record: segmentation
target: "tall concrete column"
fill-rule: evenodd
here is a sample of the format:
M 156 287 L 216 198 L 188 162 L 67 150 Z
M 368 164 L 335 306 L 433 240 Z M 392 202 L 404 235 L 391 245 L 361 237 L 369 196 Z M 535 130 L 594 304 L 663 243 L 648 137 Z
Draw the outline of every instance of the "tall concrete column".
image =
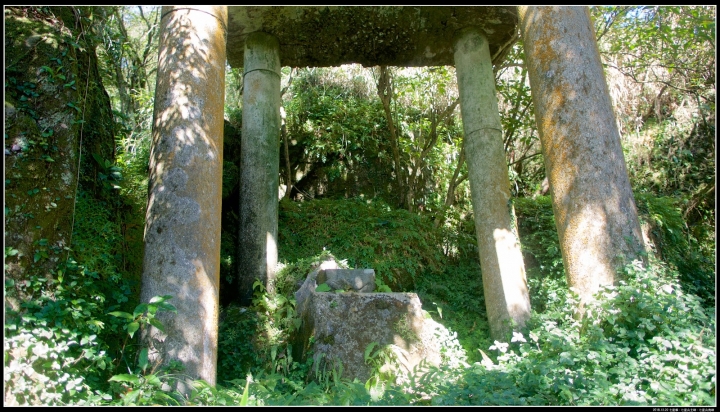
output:
M 584 305 L 602 285 L 610 285 L 615 281 L 617 268 L 639 256 L 644 249 L 639 222 L 614 115 L 604 75 L 592 22 L 587 7 L 519 7 L 521 28 L 535 111 L 563 259 L 569 285 L 577 291 Z
M 280 73 L 279 42 L 275 37 L 261 32 L 256 32 L 249 35 L 245 42 L 244 65 L 240 193 L 239 272 L 240 304 L 249 304 L 252 296 L 252 286 L 256 279 L 261 280 L 268 290 L 272 290 L 277 260 L 278 201 L 279 175 L 279 143 L 281 122 L 280 113 Z
M 220 234 L 222 170 L 224 84 L 226 49 L 227 8 L 223 6 L 167 6 L 162 8 L 159 55 L 153 129 L 153 141 L 150 158 L 149 196 L 145 232 L 145 249 L 141 301 L 147 303 L 156 295 L 172 295 L 170 302 L 177 308 L 177 313 L 160 312 L 158 317 L 165 327 L 164 332 L 150 326 L 142 332 L 144 343 L 150 346 L 151 362 L 167 364 L 171 360 L 179 360 L 185 367 L 184 373 L 195 379 L 203 379 L 212 385 L 216 383 L 219 295 Z M 184 392 L 191 390 L 185 382 L 178 382 L 175 387 Z
M 510 327 L 511 320 L 518 326 L 523 326 L 531 313 L 524 266 L 510 194 L 510 186 L 503 144 L 501 126 L 496 97 L 491 59 L 487 39 L 474 28 L 469 28 L 460 33 L 455 42 L 454 60 L 457 74 L 470 184 L 487 312 L 493 338 L 499 340 L 506 340 Z

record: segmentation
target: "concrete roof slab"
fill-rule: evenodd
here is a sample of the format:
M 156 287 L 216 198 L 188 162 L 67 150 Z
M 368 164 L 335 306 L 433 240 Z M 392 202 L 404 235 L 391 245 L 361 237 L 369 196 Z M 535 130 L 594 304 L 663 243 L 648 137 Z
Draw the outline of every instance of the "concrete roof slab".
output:
M 260 31 L 277 36 L 280 46 L 280 61 L 283 66 L 302 67 L 316 67 L 337 66 L 348 63 L 359 63 L 365 66 L 385 65 L 410 67 L 423 66 L 454 65 L 453 54 L 453 40 L 457 32 L 465 27 L 477 26 L 489 41 L 491 56 L 515 35 L 518 18 L 517 9 L 513 6 L 312 6 L 229 6 L 228 11 L 229 17 L 227 47 L 228 62 L 233 67 L 243 67 L 244 40 L 251 32 Z

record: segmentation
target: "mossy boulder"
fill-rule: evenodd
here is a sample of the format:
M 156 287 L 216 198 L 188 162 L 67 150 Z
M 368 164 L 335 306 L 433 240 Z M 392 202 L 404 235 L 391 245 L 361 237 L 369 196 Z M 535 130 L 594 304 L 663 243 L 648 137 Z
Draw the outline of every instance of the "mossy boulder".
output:
M 5 9 L 5 47 L 6 55 L 5 78 L 5 244 L 8 256 L 5 262 L 5 276 L 13 281 L 18 298 L 23 296 L 25 281 L 38 274 L 51 279 L 52 270 L 60 259 L 67 258 L 72 236 L 74 207 L 79 175 L 85 176 L 83 184 L 93 190 L 100 191 L 97 177 L 101 169 L 92 153 L 110 161 L 114 158 L 114 125 L 109 98 L 102 84 L 97 67 L 94 42 L 86 33 L 92 11 L 88 8 L 9 7 Z M 18 309 L 17 301 L 8 298 L 9 308 Z

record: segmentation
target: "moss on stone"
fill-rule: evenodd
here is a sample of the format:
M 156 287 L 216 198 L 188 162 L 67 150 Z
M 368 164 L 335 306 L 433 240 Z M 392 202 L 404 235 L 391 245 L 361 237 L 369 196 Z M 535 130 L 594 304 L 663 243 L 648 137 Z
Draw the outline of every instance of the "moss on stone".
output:
M 6 197 L 5 244 L 19 251 L 17 255 L 6 260 L 6 275 L 19 282 L 37 272 L 47 278 L 55 264 L 68 255 L 64 248 L 70 247 L 78 167 L 78 150 L 82 133 L 84 152 L 95 145 L 112 159 L 113 137 L 113 121 L 108 97 L 99 78 L 92 41 L 81 40 L 81 44 L 74 43 L 78 36 L 74 27 L 68 27 L 46 7 L 11 7 L 5 9 L 5 44 L 6 48 L 5 95 L 5 193 Z M 87 108 L 85 125 L 81 127 L 83 106 Z M 71 8 L 63 8 L 64 13 L 72 13 Z M 90 84 L 86 95 L 85 84 Z

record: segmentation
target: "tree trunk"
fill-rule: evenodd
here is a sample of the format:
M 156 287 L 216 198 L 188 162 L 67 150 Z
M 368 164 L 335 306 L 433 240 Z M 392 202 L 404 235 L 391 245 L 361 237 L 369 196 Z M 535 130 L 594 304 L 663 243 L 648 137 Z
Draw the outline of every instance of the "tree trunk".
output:
M 290 200 L 293 185 L 292 176 L 292 171 L 289 153 L 288 132 L 287 134 L 286 113 L 283 107 L 281 108 L 281 137 L 283 141 L 286 173 L 286 191 L 284 195 L 284 199 Z M 293 71 L 296 69 L 291 69 L 289 77 L 288 83 L 281 91 L 280 96 L 282 102 L 282 97 L 291 87 L 293 79 Z
M 389 128 L 391 149 L 392 152 L 400 202 L 400 206 L 407 209 L 407 203 L 406 194 L 407 190 L 405 174 L 400 161 L 398 138 L 390 106 L 393 96 L 393 88 L 391 76 L 388 70 L 387 66 L 380 66 L 378 83 L 376 83 L 378 95 L 382 103 L 386 120 Z
M 435 228 L 438 228 L 445 220 L 446 211 L 455 203 L 455 191 L 459 184 L 468 177 L 467 173 L 460 176 L 460 171 L 465 161 L 465 150 L 464 139 L 463 141 L 455 169 L 449 183 L 444 203 L 443 211 L 442 215 L 437 218 L 434 223 Z

